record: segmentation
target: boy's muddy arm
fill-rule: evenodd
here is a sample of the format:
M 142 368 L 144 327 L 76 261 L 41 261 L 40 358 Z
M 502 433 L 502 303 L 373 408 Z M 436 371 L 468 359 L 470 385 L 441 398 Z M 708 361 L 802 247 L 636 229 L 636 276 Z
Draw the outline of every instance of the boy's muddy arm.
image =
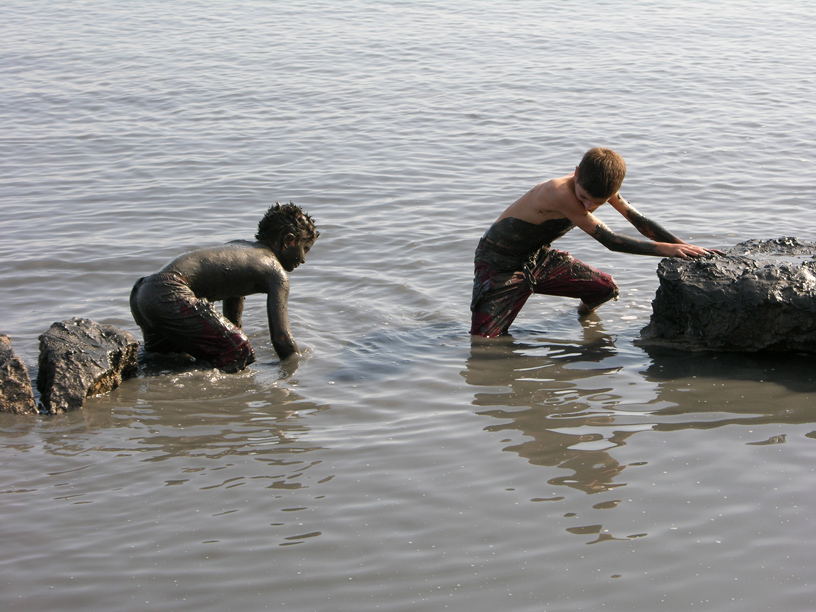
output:
M 691 245 L 649 241 L 632 238 L 612 231 L 592 213 L 585 210 L 571 211 L 567 216 L 575 225 L 598 241 L 609 250 L 634 254 L 658 256 L 678 256 L 682 257 L 693 256 L 704 253 L 704 250 Z
M 244 307 L 244 297 L 234 297 L 223 300 L 223 315 L 238 328 L 242 330 L 242 315 Z
M 653 241 L 670 243 L 685 244 L 685 242 L 677 237 L 657 223 L 647 218 L 640 213 L 626 200 L 618 193 L 609 200 L 610 204 L 617 210 L 637 229 L 639 233 Z
M 644 255 L 687 258 L 706 255 L 708 250 L 684 243 L 657 242 L 635 239 L 612 231 L 602 223 L 598 222 L 592 235 L 597 240 L 604 246 L 613 251 Z
M 650 241 L 641 240 L 633 238 L 613 232 L 605 225 L 599 222 L 596 226 L 592 236 L 606 248 L 613 251 L 635 254 L 659 256 L 658 243 Z
M 288 278 L 273 279 L 270 285 L 267 300 L 267 314 L 271 340 L 274 348 L 281 360 L 300 353 L 289 328 L 287 305 L 288 301 L 289 287 Z
M 657 243 L 665 243 L 677 245 L 684 245 L 691 248 L 662 248 L 658 254 L 666 256 L 693 257 L 712 254 L 723 255 L 722 251 L 697 247 L 690 245 L 667 230 L 658 223 L 647 218 L 636 210 L 633 206 L 618 193 L 609 200 L 610 204 L 617 210 L 644 236 Z

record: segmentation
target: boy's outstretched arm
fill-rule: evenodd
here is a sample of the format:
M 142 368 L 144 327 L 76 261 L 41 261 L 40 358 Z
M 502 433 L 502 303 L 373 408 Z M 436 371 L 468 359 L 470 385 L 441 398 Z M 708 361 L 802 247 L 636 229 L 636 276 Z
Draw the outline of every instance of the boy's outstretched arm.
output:
M 635 254 L 685 258 L 692 257 L 699 257 L 709 253 L 707 249 L 684 243 L 666 242 L 658 242 L 635 239 L 612 231 L 602 222 L 597 222 L 592 236 L 608 249 L 615 251 Z
M 281 360 L 300 353 L 289 328 L 287 304 L 288 304 L 289 286 L 288 278 L 282 271 L 277 274 L 273 274 L 269 280 L 269 288 L 267 298 L 267 314 L 271 340 L 274 348 Z
M 677 237 L 657 223 L 647 218 L 640 213 L 626 200 L 618 193 L 610 198 L 609 203 L 619 212 L 637 229 L 639 233 L 653 241 L 670 243 L 685 244 L 685 242 Z
M 575 225 L 594 238 L 604 246 L 613 251 L 624 252 L 634 254 L 683 258 L 704 256 L 710 252 L 706 249 L 681 242 L 667 242 L 635 239 L 612 231 L 593 214 L 583 209 L 574 214 L 572 210 L 567 216 Z
M 647 218 L 641 214 L 626 200 L 619 193 L 610 198 L 609 203 L 619 212 L 643 235 L 653 241 L 674 244 L 688 245 L 689 244 L 674 235 L 659 224 Z M 723 255 L 722 251 L 715 249 L 710 249 L 699 247 L 694 248 L 702 251 L 703 255 L 714 254 Z M 685 254 L 677 255 L 682 257 L 687 256 L 699 256 L 690 251 L 682 250 Z

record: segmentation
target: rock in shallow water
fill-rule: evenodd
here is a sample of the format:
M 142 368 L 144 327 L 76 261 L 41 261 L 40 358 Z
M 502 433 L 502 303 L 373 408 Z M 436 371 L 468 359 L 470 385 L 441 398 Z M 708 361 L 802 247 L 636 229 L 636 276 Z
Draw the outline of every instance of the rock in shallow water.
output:
M 117 387 L 123 379 L 136 373 L 138 367 L 137 360 L 138 343 L 132 334 L 110 325 L 102 325 L 88 319 L 75 318 L 53 324 L 47 332 L 39 337 L 40 343 L 39 371 L 37 379 L 37 387 L 41 394 L 41 403 L 47 412 L 54 414 L 83 407 L 85 397 L 107 392 Z
M 754 240 L 741 243 L 726 251 L 727 255 L 685 260 L 677 258 L 663 259 L 658 266 L 659 287 L 652 303 L 653 311 L 650 322 L 641 332 L 640 343 L 670 344 L 680 348 L 740 351 L 791 351 L 816 352 L 816 243 L 801 242 L 793 237 L 764 241 Z
M 22 360 L 17 356 L 12 347 L 11 340 L 7 335 L 0 335 L 0 412 L 10 412 L 18 414 L 36 414 L 37 410 L 28 370 Z

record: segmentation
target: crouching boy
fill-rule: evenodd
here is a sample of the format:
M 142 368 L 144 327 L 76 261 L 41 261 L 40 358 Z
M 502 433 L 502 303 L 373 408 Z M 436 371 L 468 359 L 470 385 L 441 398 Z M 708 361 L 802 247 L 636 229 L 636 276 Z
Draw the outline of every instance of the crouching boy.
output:
M 245 296 L 258 293 L 267 293 L 267 317 L 273 347 L 282 360 L 299 353 L 289 327 L 287 308 L 289 289 L 288 274 L 305 261 L 305 257 L 319 235 L 310 216 L 292 203 L 284 205 L 277 203 L 267 211 L 259 223 L 255 241 L 240 240 L 183 254 L 156 273 L 138 280 L 131 293 L 130 304 L 132 315 L 144 334 L 144 350 L 163 353 L 186 353 L 226 372 L 237 372 L 255 360 L 254 352 L 242 328 L 242 315 Z M 223 314 L 218 312 L 212 302 L 223 301 Z
M 566 252 L 552 249 L 550 244 L 577 226 L 608 249 L 634 254 L 689 258 L 720 252 L 687 244 L 656 223 L 637 212 L 618 192 L 626 172 L 625 162 L 620 155 L 610 149 L 598 147 L 588 151 L 572 174 L 546 181 L 534 187 L 504 211 L 490 227 L 479 242 L 475 257 L 475 275 L 471 305 L 472 317 L 471 334 L 489 337 L 504 335 L 532 293 L 579 298 L 579 313 L 586 314 L 618 295 L 618 287 L 611 276 L 579 261 Z M 601 206 L 607 201 L 648 240 L 635 239 L 613 232 L 592 213 Z

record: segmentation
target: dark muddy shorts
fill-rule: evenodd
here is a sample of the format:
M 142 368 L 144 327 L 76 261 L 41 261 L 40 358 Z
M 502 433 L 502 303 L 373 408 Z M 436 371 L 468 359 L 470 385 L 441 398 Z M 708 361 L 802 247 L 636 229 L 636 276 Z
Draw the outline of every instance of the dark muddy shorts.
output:
M 501 271 L 483 262 L 476 262 L 473 295 L 471 306 L 472 316 L 471 334 L 489 337 L 494 337 L 505 334 L 532 293 L 558 296 L 580 298 L 590 309 L 618 296 L 619 291 L 614 279 L 609 275 L 587 265 L 565 252 L 551 249 L 539 252 L 538 261 L 518 271 Z
M 208 301 L 196 297 L 183 277 L 176 273 L 159 273 L 139 279 L 134 286 L 130 298 L 130 305 L 133 316 L 143 333 L 145 350 L 164 353 L 185 352 L 198 359 L 209 361 L 216 367 L 228 372 L 234 372 L 244 368 L 255 360 L 254 352 L 246 336 Z

